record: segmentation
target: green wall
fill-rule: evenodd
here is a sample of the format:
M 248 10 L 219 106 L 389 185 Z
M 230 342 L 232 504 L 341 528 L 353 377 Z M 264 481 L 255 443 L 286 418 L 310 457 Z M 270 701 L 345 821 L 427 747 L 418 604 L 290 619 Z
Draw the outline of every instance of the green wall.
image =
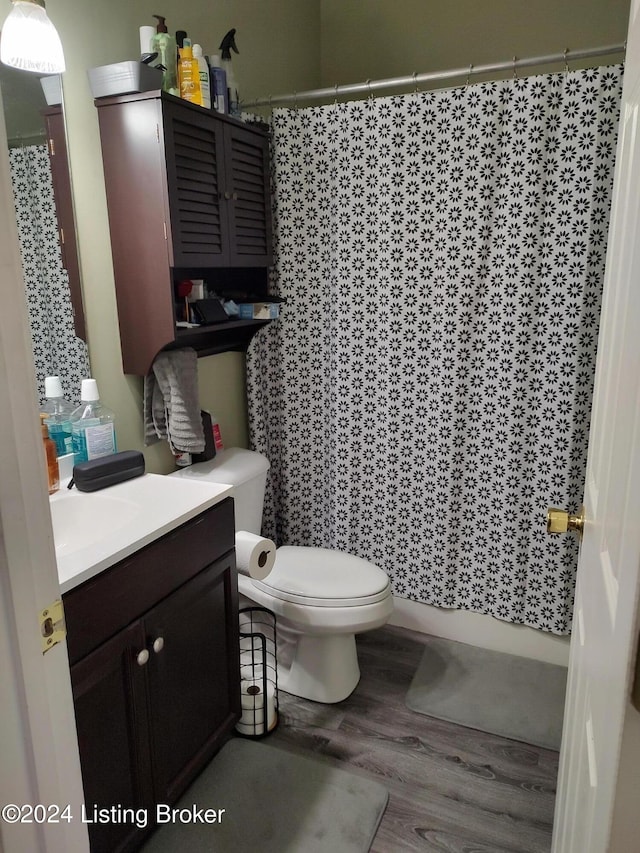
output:
M 122 374 L 103 176 L 96 113 L 86 79 L 86 68 L 134 57 L 139 51 L 138 26 L 153 23 L 152 12 L 164 13 L 170 30 L 184 29 L 210 53 L 228 29 L 236 26 L 239 56 L 233 58 L 242 98 L 248 100 L 257 97 L 441 69 L 557 52 L 625 41 L 629 0 L 475 0 L 365 0 L 226 0 L 152 3 L 148 0 L 95 0 L 90 4 L 73 0 L 48 0 L 46 8 L 60 30 L 69 67 L 63 80 L 92 368 L 106 403 L 118 413 L 119 448 L 142 448 L 142 381 Z M 247 443 L 243 355 L 231 353 L 199 360 L 200 403 L 218 416 L 226 445 Z M 149 471 L 167 471 L 173 467 L 168 449 L 164 443 L 145 450 Z

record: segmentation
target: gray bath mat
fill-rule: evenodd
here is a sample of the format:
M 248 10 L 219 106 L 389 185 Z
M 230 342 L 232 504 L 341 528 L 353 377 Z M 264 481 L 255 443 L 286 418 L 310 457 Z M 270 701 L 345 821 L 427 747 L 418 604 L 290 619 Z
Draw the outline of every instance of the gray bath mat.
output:
M 416 712 L 541 747 L 558 750 L 561 739 L 567 669 L 563 667 L 439 638 L 430 638 L 405 700 L 408 707 Z
M 209 825 L 194 823 L 173 823 L 162 826 L 144 847 L 144 853 L 212 853 L 256 853 L 366 853 L 369 849 L 386 806 L 389 792 L 376 782 L 336 769 L 325 763 L 295 755 L 260 742 L 232 738 L 223 748 L 182 797 L 175 808 L 193 809 L 194 804 L 200 808 L 225 809 L 220 821 Z

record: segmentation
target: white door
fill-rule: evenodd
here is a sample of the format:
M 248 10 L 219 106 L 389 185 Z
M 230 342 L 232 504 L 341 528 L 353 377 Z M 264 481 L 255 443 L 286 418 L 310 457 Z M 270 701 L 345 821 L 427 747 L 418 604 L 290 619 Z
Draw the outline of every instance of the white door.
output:
M 585 524 L 579 562 L 552 853 L 632 853 L 640 850 L 640 714 L 630 702 L 638 632 L 638 600 L 640 561 L 640 0 L 632 0 L 605 280 L 604 298 L 585 489 Z

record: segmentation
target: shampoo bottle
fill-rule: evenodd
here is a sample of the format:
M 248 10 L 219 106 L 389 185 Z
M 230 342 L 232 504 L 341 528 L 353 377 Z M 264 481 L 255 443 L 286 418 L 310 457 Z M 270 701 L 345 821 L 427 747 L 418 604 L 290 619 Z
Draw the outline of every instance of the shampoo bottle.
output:
M 73 405 L 64 398 L 61 383 L 59 376 L 45 377 L 45 391 L 46 401 L 41 411 L 44 422 L 47 427 L 49 436 L 55 445 L 57 455 L 61 456 L 73 452 L 71 424 L 70 418 L 74 409 Z
M 211 97 L 210 84 L 209 67 L 207 62 L 203 55 L 202 48 L 199 44 L 193 44 L 193 58 L 197 61 L 199 74 L 201 97 L 201 105 L 207 109 L 211 109 Z
M 202 105 L 202 100 L 198 62 L 193 56 L 191 41 L 185 37 L 183 46 L 180 50 L 180 60 L 178 68 L 178 72 L 180 89 L 180 97 L 192 103 Z
M 210 57 L 210 75 L 212 98 L 212 106 L 219 113 L 224 114 L 228 114 L 228 97 L 226 77 L 226 72 L 222 67 L 219 55 L 214 55 Z
M 176 62 L 177 50 L 176 42 L 174 38 L 167 30 L 165 18 L 159 15 L 153 15 L 158 21 L 156 33 L 151 42 L 150 48 L 152 52 L 158 52 L 158 57 L 156 63 L 164 67 L 162 87 L 163 90 L 177 96 L 179 93 L 177 77 L 177 66 Z
M 92 379 L 83 379 L 81 386 L 81 402 L 79 407 L 75 409 L 71 416 L 73 450 L 75 464 L 115 453 L 117 449 L 114 422 L 115 418 L 114 413 L 101 403 L 96 380 Z
M 47 426 L 45 421 L 46 415 L 41 414 L 41 430 L 47 467 L 48 485 L 48 493 L 52 494 L 59 490 L 59 469 L 57 460 L 56 447 L 54 441 L 50 438 Z

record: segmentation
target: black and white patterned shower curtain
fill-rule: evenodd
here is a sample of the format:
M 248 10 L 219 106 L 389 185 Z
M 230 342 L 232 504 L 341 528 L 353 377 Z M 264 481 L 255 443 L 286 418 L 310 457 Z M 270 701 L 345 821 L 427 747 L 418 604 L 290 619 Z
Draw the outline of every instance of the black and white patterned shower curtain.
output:
M 90 375 L 87 344 L 76 336 L 68 275 L 63 265 L 58 233 L 58 225 L 49 157 L 45 145 L 28 145 L 9 149 L 9 160 L 30 326 L 38 395 L 41 404 L 45 402 L 44 382 L 45 376 L 60 375 L 65 399 L 79 404 L 81 380 Z
M 273 135 L 277 265 L 273 289 L 287 300 L 281 319 L 256 336 L 248 358 L 251 442 L 272 461 L 272 493 L 267 502 L 264 529 L 281 543 L 333 547 L 370 559 L 388 572 L 396 595 L 442 607 L 467 609 L 560 634 L 570 631 L 577 552 L 576 539 L 545 534 L 547 505 L 578 509 L 582 496 L 622 74 L 620 67 L 605 67 L 310 108 L 273 111 Z

